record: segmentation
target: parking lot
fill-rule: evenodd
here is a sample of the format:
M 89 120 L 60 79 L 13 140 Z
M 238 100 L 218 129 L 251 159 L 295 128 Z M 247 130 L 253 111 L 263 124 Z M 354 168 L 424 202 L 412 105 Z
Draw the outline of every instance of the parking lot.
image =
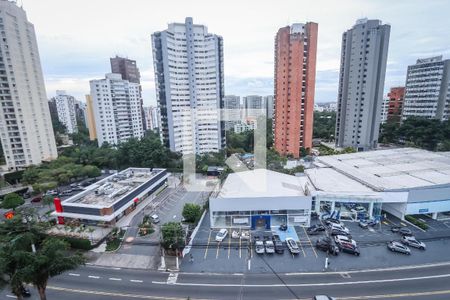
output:
M 185 256 L 181 265 L 181 270 L 187 272 L 214 272 L 237 273 L 254 272 L 259 273 L 286 272 L 300 272 L 323 271 L 325 266 L 326 253 L 315 248 L 315 242 L 326 234 L 308 235 L 305 227 L 294 227 L 298 238 L 300 251 L 299 255 L 292 255 L 286 247 L 283 254 L 255 254 L 254 241 L 254 235 L 263 235 L 271 236 L 273 232 L 250 232 L 251 236 L 249 240 L 231 239 L 231 231 L 240 229 L 227 228 L 228 234 L 222 242 L 216 242 L 215 238 L 218 230 L 209 230 L 209 215 L 207 214 L 193 242 L 193 246 L 190 252 L 193 257 L 193 261 L 189 261 L 190 255 Z M 399 220 L 389 215 L 381 224 L 366 229 L 360 228 L 357 222 L 344 222 L 345 226 L 349 229 L 353 239 L 357 242 L 361 252 L 361 256 L 356 256 L 346 253 L 341 253 L 337 256 L 329 256 L 329 270 L 334 271 L 369 269 L 438 262 L 448 260 L 448 252 L 450 241 L 442 236 L 450 234 L 450 229 L 445 224 L 437 230 L 431 228 L 426 232 Z M 392 225 L 398 225 L 409 228 L 416 237 L 425 241 L 427 247 L 426 251 L 411 248 L 412 255 L 408 256 L 403 254 L 390 252 L 385 244 L 392 240 L 400 241 L 401 235 L 390 230 Z M 311 225 L 318 223 L 321 220 L 312 220 Z

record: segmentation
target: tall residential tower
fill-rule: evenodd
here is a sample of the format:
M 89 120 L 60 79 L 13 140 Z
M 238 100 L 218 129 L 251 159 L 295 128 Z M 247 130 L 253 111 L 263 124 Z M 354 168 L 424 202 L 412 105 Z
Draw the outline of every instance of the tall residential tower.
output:
M 5 0 L 0 0 L 0 101 L 1 105 L 0 120 L 0 132 L 5 160 L 9 169 L 21 169 L 31 165 L 38 165 L 44 160 L 50 160 L 57 157 L 56 145 L 50 115 L 34 27 L 27 19 L 25 11 L 13 2 Z
M 336 146 L 341 147 L 351 147 L 361 151 L 372 149 L 377 147 L 383 100 L 384 85 L 388 50 L 390 31 L 390 25 L 382 25 L 380 20 L 359 19 L 354 26 L 343 34 L 342 39 L 341 58 L 336 126 Z
M 114 145 L 124 142 L 131 138 L 141 138 L 144 134 L 143 124 L 141 116 L 142 104 L 142 100 L 140 90 L 140 85 L 136 83 L 132 83 L 127 80 L 123 80 L 120 74 L 106 74 L 105 79 L 93 80 L 90 81 L 90 88 L 93 107 L 98 145 L 101 146 L 105 142 Z
M 223 59 L 223 42 L 222 37 L 209 33 L 206 26 L 193 24 L 192 18 L 187 17 L 184 23 L 175 23 L 169 24 L 168 29 L 160 32 L 155 32 L 152 37 L 153 54 L 157 100 L 161 116 L 160 132 L 163 143 L 173 151 L 178 151 L 184 153 L 195 153 L 200 154 L 210 152 L 218 152 L 225 145 L 225 129 L 220 117 L 220 110 L 223 106 L 224 88 Z
M 291 154 L 296 158 L 300 157 L 300 149 L 312 149 L 313 112 L 315 88 L 316 62 L 318 28 L 318 23 L 309 22 L 305 24 L 298 23 L 279 29 L 275 39 L 275 85 L 274 140 L 275 148 L 280 154 L 284 155 Z
M 435 118 L 441 120 L 448 120 L 450 116 L 450 59 L 443 60 L 441 55 L 432 58 L 418 59 L 415 65 L 408 66 L 404 104 L 402 115 L 402 119 L 404 120 L 411 116 L 415 116 L 429 118 Z
M 57 111 L 58 120 L 66 127 L 67 133 L 72 134 L 78 132 L 77 123 L 77 119 L 75 105 L 76 100 L 73 96 L 69 95 L 63 90 L 56 90 L 56 96 L 52 100 L 55 102 Z

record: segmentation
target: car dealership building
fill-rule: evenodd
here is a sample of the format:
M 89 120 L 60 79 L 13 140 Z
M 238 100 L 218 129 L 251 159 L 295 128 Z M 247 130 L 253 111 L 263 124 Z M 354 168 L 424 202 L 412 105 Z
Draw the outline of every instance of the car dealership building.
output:
M 268 229 L 282 224 L 308 226 L 310 222 L 310 215 L 313 210 L 321 215 L 330 215 L 344 220 L 355 221 L 362 218 L 371 219 L 380 219 L 385 211 L 403 220 L 406 215 L 426 214 L 435 219 L 450 219 L 450 152 L 433 152 L 412 148 L 397 148 L 346 154 L 317 157 L 311 167 L 305 170 L 304 176 L 293 176 L 263 169 L 233 173 L 228 176 L 219 192 L 210 196 L 210 215 L 212 228 L 226 227 L 257 228 L 264 227 Z

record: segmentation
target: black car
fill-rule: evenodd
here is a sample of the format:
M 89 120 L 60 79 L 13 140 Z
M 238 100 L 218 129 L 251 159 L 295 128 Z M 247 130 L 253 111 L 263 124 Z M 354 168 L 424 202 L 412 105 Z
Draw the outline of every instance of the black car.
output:
M 351 234 L 342 230 L 336 229 L 337 228 L 330 230 L 330 235 L 332 236 L 341 235 L 349 237 L 350 239 L 352 238 Z
M 337 219 L 333 218 L 328 218 L 330 219 L 326 219 L 325 222 L 326 225 L 330 225 L 331 223 L 340 224 L 342 223 Z
M 360 251 L 358 246 L 348 243 L 342 243 L 338 245 L 341 252 L 344 252 L 355 255 L 355 256 L 359 256 L 360 255 Z
M 405 228 L 401 228 L 398 232 L 404 236 L 411 236 L 413 235 L 412 231 L 408 228 L 404 227 Z
M 27 298 L 32 296 L 31 295 L 31 294 L 29 290 L 22 285 L 20 288 L 20 293 L 23 295 L 21 296 Z
M 325 231 L 326 230 L 324 226 L 322 225 L 316 225 L 312 226 L 306 229 L 307 234 L 312 235 L 318 234 Z
M 275 248 L 275 252 L 279 254 L 283 254 L 284 252 L 284 245 L 282 241 L 280 240 L 275 240 L 277 241 L 273 241 L 274 246 Z
M 331 239 L 332 238 L 326 237 L 325 238 L 317 240 L 315 246 L 316 248 L 325 252 L 327 252 L 333 255 L 338 255 L 339 251 L 338 247 L 334 245 Z
M 393 225 L 395 226 L 391 226 L 391 231 L 395 233 L 399 231 L 401 228 L 401 226 Z

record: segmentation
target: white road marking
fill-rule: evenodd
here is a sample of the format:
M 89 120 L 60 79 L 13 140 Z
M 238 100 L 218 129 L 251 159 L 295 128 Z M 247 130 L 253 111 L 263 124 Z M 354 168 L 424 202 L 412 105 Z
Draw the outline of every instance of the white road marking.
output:
M 140 280 L 131 279 L 130 282 L 141 283 L 144 281 Z
M 167 284 L 175 284 L 177 281 L 178 273 L 170 273 L 167 280 Z
M 123 279 L 119 278 L 109 278 L 109 280 L 114 281 L 120 281 Z
M 99 276 L 95 276 L 89 275 L 88 278 L 97 279 L 101 278 Z
M 441 278 L 446 278 L 450 277 L 450 274 L 443 274 L 441 275 L 436 275 L 417 277 L 400 278 L 390 279 L 367 280 L 363 281 L 336 282 L 316 283 L 292 284 L 235 284 L 223 284 L 201 283 L 175 283 L 175 285 L 186 286 L 198 286 L 221 287 L 238 287 L 259 288 L 287 287 L 285 286 L 293 287 L 302 287 L 325 286 L 332 286 L 362 284 L 382 283 L 391 282 L 395 282 L 410 281 Z M 153 284 L 167 284 L 166 282 L 152 281 Z
M 74 273 L 68 273 L 69 276 L 78 276 L 76 277 L 80 276 L 80 274 Z
M 12 298 L 16 299 L 17 297 L 13 295 L 8 295 L 10 294 L 6 295 L 6 297 L 11 298 Z

